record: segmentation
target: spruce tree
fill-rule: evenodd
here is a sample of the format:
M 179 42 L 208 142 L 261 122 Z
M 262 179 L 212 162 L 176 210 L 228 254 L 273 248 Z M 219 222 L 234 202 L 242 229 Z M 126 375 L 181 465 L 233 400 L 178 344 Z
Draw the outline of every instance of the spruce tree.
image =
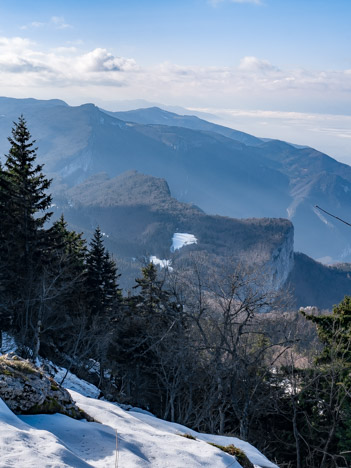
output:
M 87 257 L 87 279 L 86 284 L 90 313 L 89 313 L 91 320 L 96 319 L 106 319 L 111 318 L 112 309 L 115 302 L 121 299 L 121 292 L 117 284 L 117 278 L 121 275 L 118 275 L 116 265 L 109 253 L 105 248 L 103 242 L 103 236 L 99 227 L 97 227 L 91 240 Z
M 13 320 L 16 331 L 20 333 L 23 339 L 28 338 L 36 325 L 36 314 L 38 306 L 37 295 L 37 282 L 44 268 L 46 256 L 45 252 L 48 248 L 48 236 L 44 226 L 52 214 L 48 210 L 51 204 L 51 195 L 47 193 L 51 181 L 45 177 L 42 171 L 43 166 L 36 163 L 36 150 L 25 120 L 22 115 L 12 128 L 12 135 L 9 139 L 11 147 L 6 159 L 1 175 L 1 204 L 3 227 L 1 234 L 6 246 L 1 255 L 1 264 L 6 266 L 6 271 L 2 272 L 1 280 L 5 287 L 5 301 L 13 311 Z
M 47 260 L 48 265 L 45 278 L 48 294 L 48 303 L 44 314 L 41 319 L 43 323 L 42 327 L 41 350 L 45 355 L 52 355 L 52 349 L 67 353 L 72 347 L 72 339 L 76 341 L 76 334 L 86 307 L 87 296 L 85 287 L 86 275 L 86 256 L 87 252 L 86 243 L 81 233 L 69 230 L 63 215 L 61 216 L 48 231 L 50 247 Z
M 0 162 L 0 215 L 1 219 L 0 226 L 0 243 L 1 247 L 0 252 L 0 348 L 2 345 L 2 331 L 9 330 L 12 319 L 12 313 L 7 292 L 10 285 L 10 277 L 8 267 L 8 262 L 10 251 L 10 244 L 7 231 L 8 231 L 8 223 L 11 217 L 10 214 L 7 194 L 9 189 L 9 183 Z
M 301 393 L 312 408 L 310 419 L 306 433 L 310 436 L 310 447 L 316 446 L 321 454 L 321 460 L 317 466 L 328 467 L 330 460 L 329 455 L 338 453 L 343 455 L 344 466 L 351 464 L 351 454 L 349 450 L 351 443 L 351 297 L 346 295 L 342 302 L 334 307 L 331 315 L 312 315 L 302 312 L 306 319 L 316 324 L 318 335 L 324 347 L 322 351 L 316 360 L 313 379 L 313 384 L 304 382 Z M 310 430 L 310 426 L 315 428 L 314 433 Z M 308 436 L 304 435 L 306 440 Z
M 153 263 L 149 263 L 146 267 L 142 268 L 142 278 L 138 278 L 134 281 L 138 284 L 133 288 L 140 288 L 138 295 L 134 297 L 134 302 L 136 302 L 136 307 L 138 308 L 142 315 L 146 316 L 151 320 L 155 319 L 164 320 L 171 308 L 172 303 L 170 300 L 170 295 L 168 291 L 164 289 L 163 281 L 159 280 L 156 267 Z

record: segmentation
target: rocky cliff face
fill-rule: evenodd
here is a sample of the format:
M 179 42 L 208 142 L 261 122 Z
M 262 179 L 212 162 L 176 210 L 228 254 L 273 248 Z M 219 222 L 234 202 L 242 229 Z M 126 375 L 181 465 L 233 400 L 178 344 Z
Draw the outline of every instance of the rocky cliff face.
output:
M 294 229 L 292 224 L 291 229 L 287 230 L 283 239 L 281 245 L 277 246 L 272 253 L 271 260 L 267 263 L 267 267 L 269 274 L 270 278 L 270 284 L 273 289 L 278 290 L 285 284 L 294 266 Z

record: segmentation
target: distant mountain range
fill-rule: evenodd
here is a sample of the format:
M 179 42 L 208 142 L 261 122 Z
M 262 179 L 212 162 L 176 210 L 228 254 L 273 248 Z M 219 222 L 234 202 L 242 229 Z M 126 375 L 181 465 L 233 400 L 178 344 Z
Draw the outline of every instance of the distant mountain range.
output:
M 351 203 L 351 167 L 311 148 L 293 145 L 277 140 L 262 139 L 188 115 L 180 115 L 154 107 L 122 112 L 107 112 L 89 103 L 74 108 L 59 100 L 40 101 L 32 99 L 0 98 L 0 154 L 5 154 L 9 147 L 8 138 L 14 121 L 23 113 L 33 136 L 37 141 L 39 161 L 45 164 L 44 171 L 54 179 L 52 187 L 58 212 L 64 210 L 71 224 L 79 230 L 92 231 L 97 223 L 111 236 L 107 240 L 115 254 L 133 257 L 143 254 L 162 256 L 169 252 L 172 233 L 186 229 L 201 238 L 198 248 L 204 248 L 216 255 L 228 252 L 248 251 L 235 233 L 245 231 L 238 227 L 246 225 L 251 235 L 240 234 L 243 239 L 255 239 L 250 247 L 257 252 L 265 241 L 259 221 L 241 221 L 237 218 L 287 218 L 293 222 L 295 229 L 295 250 L 325 261 L 351 261 L 351 228 L 323 215 L 314 205 L 318 205 L 342 218 L 349 219 Z M 282 235 L 282 222 L 278 220 L 263 223 L 274 226 L 273 230 L 278 237 Z M 293 272 L 285 254 L 286 268 L 280 271 L 281 279 Z M 268 236 L 266 249 L 272 253 L 275 248 Z M 206 241 L 205 230 L 212 241 Z
M 256 217 L 286 217 L 294 223 L 296 250 L 304 252 L 316 259 L 343 261 L 351 260 L 351 229 L 325 216 L 315 208 L 315 204 L 344 218 L 350 219 L 351 195 L 351 168 L 311 148 L 299 148 L 278 140 L 264 141 L 258 138 L 190 116 L 182 116 L 156 108 L 114 113 L 104 111 L 91 104 L 72 107 L 60 100 L 42 101 L 23 99 L 0 98 L 0 154 L 5 153 L 9 149 L 7 139 L 13 122 L 20 114 L 24 114 L 33 135 L 38 141 L 40 160 L 45 163 L 45 170 L 55 178 L 55 192 L 60 193 L 98 172 L 106 172 L 112 177 L 131 169 L 166 179 L 173 196 L 179 200 L 200 206 L 207 213 L 241 218 Z

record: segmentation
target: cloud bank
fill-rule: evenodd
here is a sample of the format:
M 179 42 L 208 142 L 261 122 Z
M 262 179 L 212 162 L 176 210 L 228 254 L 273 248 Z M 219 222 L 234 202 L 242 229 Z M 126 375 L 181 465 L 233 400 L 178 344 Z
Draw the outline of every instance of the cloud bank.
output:
M 345 108 L 350 108 L 351 100 L 351 70 L 331 70 L 281 69 L 265 59 L 251 56 L 243 57 L 238 64 L 231 66 L 187 66 L 166 62 L 151 66 L 139 66 L 133 58 L 119 56 L 103 48 L 98 48 L 88 51 L 80 50 L 81 45 L 60 47 L 48 51 L 27 39 L 20 37 L 0 37 L 0 85 L 4 94 L 7 89 L 27 90 L 28 95 L 31 88 L 52 89 L 57 87 L 66 88 L 68 97 L 71 87 L 79 86 L 82 91 L 90 86 L 95 86 L 96 98 L 110 95 L 112 86 L 117 89 L 124 86 L 124 98 L 131 99 L 138 97 L 173 103 L 182 102 L 188 105 L 221 106 L 225 103 L 231 107 L 237 107 L 236 102 L 258 103 L 255 108 L 263 108 L 262 103 L 270 101 L 272 108 L 285 102 L 316 102 L 323 103 L 344 102 Z
M 0 37 L 0 85 L 2 94 L 15 97 L 60 98 L 75 104 L 86 102 L 107 102 L 106 107 L 113 109 L 113 101 L 143 99 L 150 101 L 203 109 L 222 115 L 221 123 L 262 136 L 277 137 L 303 144 L 308 144 L 340 156 L 351 154 L 351 69 L 341 70 L 311 70 L 299 68 L 283 69 L 263 57 L 246 56 L 231 66 L 187 66 L 166 62 L 150 66 L 139 65 L 133 58 L 120 56 L 104 48 L 84 50 L 82 43 L 69 44 L 49 50 L 23 37 Z M 260 112 L 247 109 L 266 109 Z M 246 109 L 238 111 L 232 109 Z

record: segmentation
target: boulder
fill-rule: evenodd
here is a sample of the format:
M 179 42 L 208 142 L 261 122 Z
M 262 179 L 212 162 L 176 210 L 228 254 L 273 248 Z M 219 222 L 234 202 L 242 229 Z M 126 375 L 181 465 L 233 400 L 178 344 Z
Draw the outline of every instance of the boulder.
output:
M 44 371 L 34 366 L 31 362 L 11 353 L 0 356 L 0 397 L 15 414 L 46 414 L 61 413 L 76 419 L 86 419 L 91 421 L 93 419 L 83 411 L 79 409 L 67 391 L 62 387 L 51 377 L 45 375 Z

